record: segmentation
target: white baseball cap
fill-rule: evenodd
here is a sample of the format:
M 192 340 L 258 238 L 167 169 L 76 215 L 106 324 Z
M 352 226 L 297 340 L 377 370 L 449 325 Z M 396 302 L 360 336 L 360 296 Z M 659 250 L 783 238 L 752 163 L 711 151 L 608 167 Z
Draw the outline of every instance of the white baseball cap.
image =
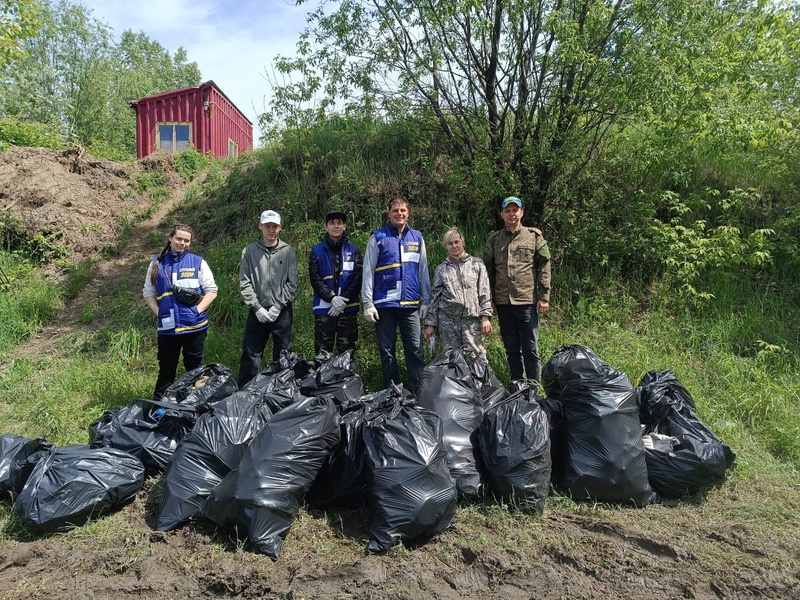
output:
M 266 210 L 261 213 L 260 220 L 260 224 L 273 223 L 279 225 L 281 224 L 281 218 L 280 214 L 275 211 L 271 210 Z

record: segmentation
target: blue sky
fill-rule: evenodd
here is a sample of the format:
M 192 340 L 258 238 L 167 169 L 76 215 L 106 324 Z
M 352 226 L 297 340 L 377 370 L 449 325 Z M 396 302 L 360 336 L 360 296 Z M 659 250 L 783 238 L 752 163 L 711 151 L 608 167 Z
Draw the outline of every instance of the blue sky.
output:
M 157 41 L 172 54 L 181 46 L 187 50 L 189 60 L 197 63 L 201 72 L 203 81 L 213 80 L 234 103 L 254 123 L 254 141 L 258 145 L 257 115 L 262 112 L 270 97 L 270 86 L 263 76 L 265 72 L 270 72 L 273 59 L 276 55 L 294 56 L 296 42 L 305 25 L 306 13 L 316 7 L 317 2 L 309 2 L 297 7 L 289 0 L 156 0 L 142 0 L 138 2 L 127 0 L 73 0 L 73 4 L 80 4 L 91 10 L 91 16 L 109 25 L 117 38 L 126 28 L 136 32 L 142 31 L 151 39 Z

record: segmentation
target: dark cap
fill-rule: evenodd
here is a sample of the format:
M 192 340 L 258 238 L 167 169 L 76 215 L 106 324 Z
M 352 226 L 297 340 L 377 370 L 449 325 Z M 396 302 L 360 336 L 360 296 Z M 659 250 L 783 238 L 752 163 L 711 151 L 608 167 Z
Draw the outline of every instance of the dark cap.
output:
M 339 219 L 346 223 L 347 221 L 347 217 L 345 213 L 340 211 L 330 211 L 325 215 L 324 220 L 325 224 L 334 219 Z

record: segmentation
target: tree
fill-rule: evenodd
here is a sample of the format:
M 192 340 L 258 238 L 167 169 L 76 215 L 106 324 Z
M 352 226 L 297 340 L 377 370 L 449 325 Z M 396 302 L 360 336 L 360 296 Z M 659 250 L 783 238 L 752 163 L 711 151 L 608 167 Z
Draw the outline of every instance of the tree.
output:
M 34 34 L 39 25 L 39 4 L 34 0 L 0 0 L 0 68 L 24 54 L 22 43 L 25 39 Z
M 135 154 L 136 135 L 134 115 L 128 102 L 142 97 L 175 89 L 197 85 L 201 82 L 201 75 L 197 63 L 188 61 L 186 50 L 181 47 L 172 55 L 158 42 L 150 39 L 144 32 L 135 33 L 126 29 L 122 34 L 119 44 L 113 49 L 111 61 L 113 68 L 108 93 L 112 100 L 109 105 L 109 118 L 117 126 L 108 128 L 106 141 L 113 146 L 129 148 Z
M 40 123 L 59 124 L 64 134 L 69 138 L 77 141 L 82 125 L 96 109 L 92 104 L 99 91 L 91 90 L 89 84 L 94 81 L 93 76 L 103 72 L 110 45 L 110 32 L 108 28 L 91 19 L 84 8 L 62 0 L 56 5 L 42 4 L 41 25 L 36 34 L 23 42 L 24 56 L 18 58 L 6 70 L 5 75 L 8 83 L 3 100 L 3 112 Z
M 300 38 L 297 58 L 278 57 L 276 68 L 280 74 L 302 73 L 302 81 L 277 90 L 274 113 L 296 108 L 299 102 L 324 97 L 317 105 L 321 109 L 360 110 L 395 115 L 424 110 L 435 116 L 438 128 L 472 171 L 496 182 L 494 194 L 517 193 L 532 201 L 536 218 L 591 162 L 606 138 L 648 115 L 672 114 L 698 123 L 706 117 L 715 85 L 749 77 L 746 56 L 729 28 L 749 26 L 751 14 L 763 14 L 768 2 L 698 0 L 689 4 L 683 0 L 516 0 L 340 0 L 333 11 L 325 1 L 309 16 L 309 26 Z

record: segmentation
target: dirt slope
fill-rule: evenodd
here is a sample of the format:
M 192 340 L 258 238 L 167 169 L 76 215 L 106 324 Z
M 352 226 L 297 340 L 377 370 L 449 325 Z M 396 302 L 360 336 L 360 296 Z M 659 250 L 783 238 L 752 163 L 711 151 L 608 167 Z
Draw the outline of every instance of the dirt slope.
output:
M 51 352 L 59 336 L 88 327 L 76 321 L 86 300 L 101 298 L 108 281 L 128 279 L 133 282 L 132 293 L 140 291 L 142 266 L 155 249 L 147 234 L 154 230 L 161 230 L 166 236 L 169 226 L 161 222 L 182 198 L 184 186 L 172 167 L 170 155 L 157 154 L 133 164 L 94 159 L 79 147 L 60 152 L 42 148 L 13 147 L 0 154 L 0 208 L 21 221 L 30 235 L 41 233 L 69 250 L 68 260 L 97 259 L 104 247 L 113 245 L 119 237 L 124 221 L 131 224 L 132 231 L 121 255 L 110 254 L 95 263 L 93 276 L 77 297 L 64 306 L 56 320 L 15 352 L 17 357 Z M 153 199 L 135 187 L 135 180 L 144 173 L 158 171 L 165 175 L 166 187 L 172 191 L 171 196 L 154 207 Z M 48 275 L 60 277 L 55 269 Z
M 365 555 L 369 529 L 366 511 L 301 511 L 285 542 L 280 559 L 275 562 L 202 523 L 192 524 L 167 534 L 153 531 L 154 520 L 161 496 L 161 479 L 153 479 L 126 508 L 103 519 L 103 527 L 86 526 L 68 533 L 31 539 L 0 535 L 0 599 L 61 599 L 306 598 L 370 599 L 605 598 L 800 598 L 800 496 L 796 482 L 786 481 L 784 489 L 764 488 L 757 476 L 743 469 L 703 500 L 651 506 L 645 509 L 581 505 L 551 498 L 542 518 L 515 516 L 500 507 L 460 506 L 453 528 L 421 547 L 393 549 L 386 557 Z M 21 218 L 32 231 L 60 232 L 77 257 L 90 256 L 112 238 L 122 213 L 138 214 L 150 206 L 149 198 L 129 193 L 129 180 L 148 165 L 120 165 L 83 156 L 76 150 L 65 153 L 16 147 L 0 155 L 0 206 Z M 180 197 L 180 185 L 172 180 L 176 194 L 147 219 L 136 223 L 131 241 L 123 255 L 99 261 L 97 269 L 137 275 L 152 244 L 146 238 Z M 76 327 L 77 308 L 88 297 L 100 297 L 105 291 L 94 282 L 64 310 L 57 322 L 21 348 L 19 353 L 53 352 L 52 339 Z

